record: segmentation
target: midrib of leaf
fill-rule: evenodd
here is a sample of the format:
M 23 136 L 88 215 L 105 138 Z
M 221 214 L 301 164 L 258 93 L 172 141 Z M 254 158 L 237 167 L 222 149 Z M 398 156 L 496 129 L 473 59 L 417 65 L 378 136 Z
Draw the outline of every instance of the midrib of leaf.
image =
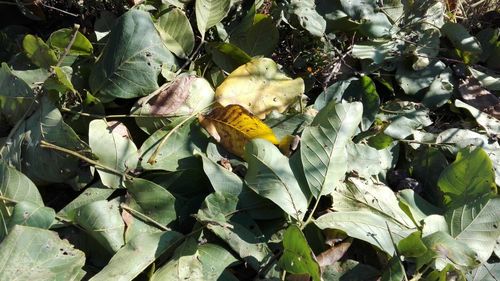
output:
M 453 225 L 452 223 L 451 228 L 450 230 L 452 234 L 453 237 L 458 238 L 459 238 L 462 233 L 464 233 L 473 225 L 476 218 L 481 215 L 481 213 L 485 210 L 484 206 L 488 204 L 489 203 L 483 204 L 479 205 L 481 209 L 477 215 L 473 215 L 474 209 L 470 207 L 470 211 L 472 219 L 468 225 L 464 228 L 461 227 L 466 224 L 464 221 L 466 210 L 465 205 L 462 209 L 460 219 L 460 224 L 459 228 L 461 228 L 457 231 Z M 453 212 L 453 214 L 451 220 L 453 223 L 455 216 L 456 218 L 456 212 Z M 454 233 L 457 232 L 459 233 Z
M 390 215 L 385 213 L 381 211 L 382 207 L 382 205 L 380 209 L 378 209 L 368 204 L 367 202 L 359 200 L 355 197 L 351 197 L 342 193 L 341 192 L 342 196 L 343 196 L 355 202 L 357 202 L 361 204 L 369 209 L 374 213 L 378 214 L 385 218 L 386 218 L 402 227 L 403 228 L 408 228 L 408 226 L 400 222 L 395 218 L 390 216 Z M 379 202 L 377 198 L 373 198 L 377 201 L 377 204 Z
M 211 118 L 206 118 L 212 120 L 214 120 L 213 121 L 223 125 L 225 125 L 233 129 L 238 132 L 242 135 L 247 139 L 250 139 L 250 136 L 233 125 L 229 123 L 225 122 L 222 121 L 217 119 Z
M 274 175 L 278 178 L 281 184 L 282 184 L 286 191 L 294 209 L 297 216 L 299 216 L 299 211 L 296 206 L 290 191 L 289 190 L 287 186 L 279 176 L 266 164 L 265 163 L 261 158 L 257 157 L 257 155 L 253 154 L 254 157 L 263 165 Z M 297 221 L 301 222 L 300 221 L 300 217 L 296 217 Z

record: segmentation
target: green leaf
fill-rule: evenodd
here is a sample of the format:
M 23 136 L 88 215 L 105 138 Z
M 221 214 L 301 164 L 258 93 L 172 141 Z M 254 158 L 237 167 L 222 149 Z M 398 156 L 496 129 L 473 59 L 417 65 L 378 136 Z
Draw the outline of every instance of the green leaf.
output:
M 40 38 L 36 36 L 28 34 L 24 37 L 23 42 L 23 48 L 26 55 L 34 64 L 42 68 L 48 69 L 52 66 L 57 64 L 58 59 L 54 51 L 50 49 L 48 45 Z
M 472 250 L 466 244 L 461 241 L 456 240 L 448 234 L 442 231 L 438 231 L 423 238 L 424 243 L 428 249 L 426 254 L 417 258 L 417 266 L 427 263 L 433 260 L 434 267 L 438 270 L 443 270 L 447 265 L 451 265 L 461 270 L 469 270 L 477 266 L 478 262 L 476 259 L 476 253 Z
M 55 74 L 48 79 L 47 80 L 44 85 L 45 88 L 51 90 L 55 90 L 59 92 L 64 93 L 69 90 L 75 94 L 76 91 L 71 81 L 71 77 L 72 71 L 71 67 L 52 67 Z
M 117 200 L 109 202 L 105 200 L 101 200 L 86 205 L 77 209 L 75 218 L 75 222 L 82 227 L 105 248 L 111 253 L 117 252 L 124 245 L 124 236 L 125 226 L 121 216 Z
M 452 82 L 453 76 L 452 72 L 448 67 L 443 72 L 436 77 L 434 81 L 430 84 L 429 89 L 422 100 L 422 104 L 423 104 L 428 108 L 433 108 L 440 107 L 447 103 L 451 96 L 454 89 L 454 86 Z
M 197 159 L 192 157 L 194 150 L 203 151 L 206 146 L 207 140 L 206 135 L 201 131 L 201 127 L 196 123 L 190 123 L 188 122 L 179 127 L 174 123 L 157 131 L 148 138 L 142 145 L 140 149 L 140 153 L 141 167 L 147 170 L 151 170 L 160 169 L 170 171 L 174 171 L 181 167 L 190 167 L 193 163 L 197 163 Z M 151 163 L 147 162 L 158 148 L 158 153 L 156 157 L 155 162 Z M 169 138 L 160 146 L 161 142 L 165 137 Z
M 314 36 L 321 37 L 324 35 L 326 27 L 326 22 L 324 18 L 315 10 L 315 0 L 291 0 L 290 4 L 290 8 L 293 14 L 295 14 L 298 18 L 300 25 L 312 35 Z
M 100 183 L 98 183 L 87 188 L 77 197 L 72 201 L 66 205 L 63 209 L 58 212 L 58 216 L 64 217 L 69 220 L 74 220 L 76 214 L 76 210 L 81 207 L 96 201 L 102 200 L 106 200 L 115 190 L 113 189 L 107 188 Z
M 383 281 L 399 281 L 404 280 L 405 272 L 405 270 L 401 261 L 399 257 L 398 256 L 394 256 L 388 261 L 388 266 L 383 273 L 380 280 Z
M 0 245 L 0 280 L 21 280 L 60 281 L 77 279 L 77 276 L 81 276 L 83 266 L 85 262 L 85 257 L 84 253 L 76 249 L 65 240 L 61 240 L 55 232 L 31 227 L 18 225 L 14 227 L 10 233 Z
M 422 241 L 422 235 L 421 231 L 416 231 L 411 234 L 407 237 L 403 239 L 398 243 L 397 247 L 400 254 L 406 257 L 418 257 L 426 253 L 427 252 L 427 248 L 423 242 Z
M 256 139 L 247 143 L 245 150 L 245 158 L 248 163 L 248 169 L 245 180 L 249 187 L 261 196 L 269 199 L 294 218 L 299 221 L 303 218 L 307 210 L 308 205 L 306 196 L 300 187 L 290 167 L 288 158 L 283 155 L 272 143 L 261 139 Z
M 480 147 L 486 152 L 493 163 L 493 167 L 495 170 L 495 180 L 496 184 L 500 186 L 500 145 L 496 142 L 491 143 L 489 139 L 486 135 L 479 134 L 474 131 L 456 128 L 451 128 L 440 133 L 436 139 L 436 143 L 453 143 L 454 145 L 451 153 L 457 153 L 458 149 L 470 147 Z
M 288 272 L 294 274 L 307 274 L 312 277 L 313 281 L 321 281 L 321 270 L 312 250 L 311 250 L 305 237 L 301 230 L 295 225 L 290 225 L 285 232 L 283 236 L 283 254 L 278 262 L 279 266 Z
M 22 169 L 27 176 L 37 184 L 58 183 L 66 182 L 74 185 L 74 182 L 81 173 L 85 171 L 80 164 L 80 160 L 67 154 L 41 147 L 39 143 L 43 140 L 70 150 L 80 152 L 88 149 L 86 145 L 78 136 L 71 127 L 64 123 L 61 113 L 48 98 L 43 98 L 40 103 L 38 110 L 29 117 L 19 129 L 19 135 L 24 136 L 21 140 Z M 30 137 L 25 137 L 28 132 Z
M 497 215 L 500 214 L 500 198 L 496 197 L 490 199 L 486 197 L 475 200 L 470 197 L 468 201 L 464 205 L 457 208 L 448 210 L 445 214 L 445 217 L 448 222 L 451 236 L 467 245 L 471 249 L 477 253 L 477 258 L 482 262 L 486 262 L 491 255 L 496 244 L 496 241 L 500 235 L 500 222 Z
M 44 205 L 42 198 L 35 184 L 27 177 L 22 173 L 11 167 L 4 162 L 0 160 L 0 195 L 11 200 L 20 202 L 21 201 L 26 201 L 34 203 L 40 206 Z M 2 205 L 2 212 L 4 211 L 3 208 L 7 206 L 3 204 L 6 202 L 2 200 L 0 204 Z M 12 209 L 8 208 L 10 210 Z
M 252 56 L 270 56 L 277 46 L 279 39 L 279 33 L 275 23 L 272 18 L 263 14 L 257 14 L 254 18 L 251 26 L 244 30 L 239 30 L 231 35 L 230 39 L 230 43 L 238 47 L 249 55 Z
M 108 123 L 101 119 L 97 119 L 90 122 L 89 127 L 89 144 L 93 154 L 98 158 L 98 162 L 104 166 L 114 169 L 117 173 L 108 171 L 99 167 L 95 167 L 100 176 L 102 183 L 106 186 L 112 188 L 118 188 L 123 187 L 123 176 L 128 170 L 136 167 L 138 160 L 138 152 L 134 142 L 130 139 L 127 128 L 121 122 Z
M 398 201 L 393 191 L 388 187 L 382 184 L 376 184 L 356 178 L 349 178 L 346 185 L 334 189 L 334 190 L 331 194 L 333 201 L 332 208 L 337 211 L 367 211 L 379 216 L 404 229 L 414 228 L 415 224 L 399 206 Z
M 4 122 L 12 126 L 18 122 L 29 108 L 34 101 L 34 93 L 26 82 L 20 79 L 13 74 L 6 63 L 2 63 L 0 70 L 0 120 L 6 120 Z M 6 126 L 3 123 L 0 127 Z
M 457 99 L 454 104 L 458 108 L 462 108 L 466 109 L 479 125 L 485 129 L 488 135 L 500 135 L 500 120 L 499 120 L 492 116 L 479 110 L 478 109 L 463 102 Z
M 329 213 L 318 218 L 314 223 L 321 229 L 338 229 L 344 231 L 350 236 L 367 242 L 377 247 L 387 253 L 393 255 L 395 252 L 394 243 L 398 243 L 414 231 L 394 222 L 374 213 L 363 210 L 364 211 L 346 211 Z M 388 234 L 390 230 L 392 235 Z
M 93 51 L 93 47 L 91 43 L 83 34 L 78 31 L 76 33 L 74 40 L 72 40 L 73 34 L 73 30 L 69 28 L 64 28 L 56 31 L 51 34 L 47 42 L 51 47 L 57 49 L 61 53 L 71 44 L 68 54 L 73 55 L 77 55 L 88 56 L 92 55 Z
M 391 35 L 391 31 L 394 27 L 393 26 L 385 14 L 381 12 L 379 13 L 375 13 L 366 15 L 361 19 L 361 23 L 358 28 L 358 29 L 363 35 L 374 38 L 384 37 L 388 37 Z
M 426 201 L 411 189 L 405 189 L 399 192 L 398 192 L 397 196 L 400 208 L 417 223 L 423 220 L 430 215 L 437 214 L 441 213 L 441 210 Z
M 169 7 L 161 11 L 155 23 L 155 25 L 165 45 L 168 49 L 179 57 L 186 59 L 193 50 L 195 41 L 194 38 L 194 34 L 188 19 L 182 10 L 174 7 Z
M 162 255 L 166 251 L 180 242 L 183 237 L 182 235 L 174 231 L 167 231 L 169 232 L 147 233 L 143 233 L 136 236 L 115 254 L 106 266 L 97 274 L 90 279 L 92 281 L 105 281 L 110 280 L 123 281 L 132 280 L 142 272 L 152 263 Z
M 35 227 L 43 229 L 47 229 L 51 226 L 54 221 L 55 217 L 55 211 L 51 208 L 31 202 L 27 201 L 21 201 L 15 205 L 9 223 L 9 229 L 17 225 L 22 225 Z
M 347 162 L 347 172 L 355 172 L 362 177 L 368 178 L 373 175 L 384 174 L 395 165 L 394 152 L 394 147 L 387 148 L 378 150 L 370 146 L 363 144 L 356 144 L 349 141 L 347 148 Z
M 475 37 L 471 36 L 465 27 L 459 23 L 447 22 L 441 28 L 441 32 L 451 41 L 455 48 L 459 50 L 461 56 L 465 63 L 469 63 L 477 59 L 477 57 L 481 54 L 482 50 L 481 46 L 479 42 Z
M 346 280 L 357 281 L 376 280 L 380 277 L 380 273 L 374 267 L 355 261 L 356 260 L 346 259 L 348 260 L 336 262 L 334 265 L 328 265 L 322 268 L 322 276 L 324 280 L 333 281 L 342 281 Z
M 361 103 L 357 102 L 349 103 L 342 103 L 338 104 L 333 100 L 317 114 L 311 125 L 305 128 L 302 135 L 302 142 L 300 151 L 304 172 L 311 192 L 317 199 L 322 195 L 330 193 L 335 186 L 344 178 L 348 168 L 347 161 L 347 153 L 346 149 L 348 142 L 354 134 L 361 120 L 363 108 Z
M 439 74 L 440 74 L 444 71 L 446 67 L 444 63 L 438 60 L 433 63 L 422 69 L 417 71 L 407 64 L 402 62 L 397 69 L 396 74 L 396 79 L 398 83 L 406 94 L 413 95 L 425 88 L 429 87 Z
M 415 156 L 411 162 L 412 175 L 422 186 L 422 190 L 429 200 L 436 205 L 441 206 L 442 204 L 442 195 L 436 187 L 440 176 L 442 172 L 449 164 L 446 158 L 439 148 L 432 147 L 421 147 L 415 151 Z
M 482 264 L 477 268 L 467 274 L 467 280 L 472 281 L 498 281 L 497 276 L 500 276 L 500 263 L 496 262 L 497 263 L 486 263 Z
M 316 98 L 314 104 L 314 108 L 319 111 L 329 104 L 333 100 L 337 103 L 341 102 L 342 97 L 347 88 L 351 85 L 352 82 L 358 80 L 355 78 L 350 78 L 350 79 L 338 81 L 331 85 Z
M 202 42 L 204 38 L 206 31 L 221 21 L 225 17 L 229 10 L 230 6 L 230 0 L 198 0 L 195 2 L 195 6 L 196 20 L 198 29 L 202 36 Z
M 104 102 L 112 100 L 115 98 L 134 98 L 140 96 L 144 96 L 152 92 L 158 88 L 157 77 L 160 72 L 162 63 L 174 67 L 177 63 L 175 57 L 167 50 L 154 26 L 149 14 L 145 12 L 137 10 L 132 10 L 120 16 L 109 35 L 108 41 L 94 67 L 90 75 L 89 82 L 92 92 Z
M 222 69 L 230 73 L 241 65 L 245 64 L 251 61 L 252 58 L 242 50 L 236 46 L 228 43 L 214 42 L 208 42 L 206 48 L 208 53 L 211 54 L 213 62 Z
M 451 208 L 462 206 L 473 200 L 492 193 L 496 193 L 496 186 L 494 178 L 494 173 L 492 163 L 485 151 L 481 148 L 471 149 L 466 148 L 459 151 L 455 161 L 442 172 L 438 182 L 439 189 L 444 193 L 444 204 Z
M 269 257 L 271 251 L 262 238 L 262 233 L 257 234 L 244 226 L 241 220 L 235 219 L 232 215 L 236 213 L 238 200 L 234 195 L 228 194 L 224 194 L 216 192 L 207 196 L 201 208 L 196 216 L 197 220 L 205 224 L 207 228 L 224 241 L 242 258 L 253 268 L 257 270 L 265 258 Z M 244 222 L 251 222 L 255 229 L 255 223 L 249 217 L 240 215 L 239 218 L 244 218 Z
M 175 197 L 163 187 L 145 179 L 135 178 L 124 183 L 131 198 L 129 203 L 129 207 L 142 213 L 153 219 L 157 222 L 165 226 L 176 219 L 175 202 Z

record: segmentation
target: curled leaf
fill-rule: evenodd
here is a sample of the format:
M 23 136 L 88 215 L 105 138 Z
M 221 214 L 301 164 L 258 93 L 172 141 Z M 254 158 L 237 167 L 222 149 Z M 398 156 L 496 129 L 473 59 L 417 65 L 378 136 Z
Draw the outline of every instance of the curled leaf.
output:
M 238 156 L 242 157 L 244 153 L 244 149 L 245 145 L 249 140 L 258 138 L 267 140 L 274 144 L 278 144 L 279 142 L 273 132 L 272 129 L 243 107 L 239 105 L 234 104 L 224 107 L 220 106 L 213 109 L 208 115 L 200 116 L 199 119 L 201 124 L 224 148 Z

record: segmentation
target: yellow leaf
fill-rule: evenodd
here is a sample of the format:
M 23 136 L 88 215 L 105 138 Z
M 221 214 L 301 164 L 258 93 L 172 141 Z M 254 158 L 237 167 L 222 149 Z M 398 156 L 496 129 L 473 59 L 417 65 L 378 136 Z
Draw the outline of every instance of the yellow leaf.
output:
M 279 142 L 271 129 L 264 123 L 240 105 L 229 105 L 225 107 L 220 106 L 216 107 L 207 115 L 198 117 L 202 126 L 227 150 L 243 158 L 245 144 L 249 141 L 249 140 L 259 138 L 267 140 L 274 144 L 278 144 Z
M 276 64 L 273 60 L 266 58 L 256 58 L 234 70 L 216 90 L 216 100 L 224 106 L 231 104 L 239 104 L 257 116 L 262 119 L 272 110 L 276 110 L 281 113 L 285 111 L 290 105 L 298 101 L 304 92 L 304 83 L 301 78 L 291 79 L 279 71 Z

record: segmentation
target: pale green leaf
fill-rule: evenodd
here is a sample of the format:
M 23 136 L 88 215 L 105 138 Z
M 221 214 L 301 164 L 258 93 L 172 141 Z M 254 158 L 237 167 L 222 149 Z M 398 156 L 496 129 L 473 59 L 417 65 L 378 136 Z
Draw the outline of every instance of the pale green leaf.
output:
M 31 227 L 18 225 L 14 227 L 10 233 L 0 245 L 0 280 L 26 280 L 49 281 L 59 281 L 76 280 L 77 276 L 81 276 L 81 272 L 85 262 L 85 256 L 83 252 L 74 248 L 67 240 L 61 240 L 55 232 Z
M 126 126 L 119 122 L 109 123 L 101 119 L 97 119 L 90 122 L 89 127 L 89 144 L 93 154 L 98 158 L 97 161 L 102 165 L 114 169 L 117 173 L 108 171 L 99 167 L 95 167 L 100 176 L 102 183 L 106 186 L 112 188 L 118 188 L 123 187 L 124 174 L 130 169 L 134 169 L 138 161 L 138 154 L 137 149 L 134 143 L 127 134 L 122 134 L 121 129 L 128 133 Z
M 68 54 L 73 55 L 79 55 L 88 56 L 92 55 L 93 51 L 93 47 L 91 43 L 83 34 L 78 31 L 77 30 L 73 40 L 73 35 L 74 31 L 69 28 L 64 28 L 56 31 L 51 34 L 47 42 L 51 47 L 57 49 L 61 53 L 63 53 L 69 45 Z
M 481 127 L 483 127 L 488 135 L 500 135 L 500 120 L 499 120 L 492 116 L 479 110 L 476 108 L 461 101 L 457 99 L 455 102 L 455 106 L 459 108 L 463 108 L 467 110 Z
M 470 248 L 476 252 L 478 258 L 481 262 L 485 262 L 491 255 L 495 246 L 497 238 L 500 237 L 500 198 L 496 197 L 490 199 L 487 197 L 475 200 L 470 199 L 466 204 L 460 207 L 446 211 L 445 217 L 449 225 L 450 233 L 455 239 L 464 243 Z
M 301 189 L 290 167 L 288 158 L 283 155 L 272 143 L 261 139 L 256 139 L 251 141 L 246 145 L 245 152 L 245 158 L 248 163 L 248 170 L 245 179 L 246 183 L 257 193 L 263 197 L 270 199 L 272 201 L 287 213 L 299 221 L 304 217 L 308 206 L 307 197 Z
M 182 235 L 174 231 L 168 231 L 170 232 L 144 233 L 138 235 L 130 241 L 114 255 L 107 265 L 96 275 L 89 280 L 94 281 L 106 281 L 110 280 L 121 281 L 125 281 L 132 280 L 143 271 L 166 251 L 182 240 Z
M 134 98 L 140 96 L 144 96 L 152 92 L 158 88 L 157 79 L 161 69 L 161 64 L 166 64 L 172 67 L 177 64 L 175 57 L 165 47 L 148 13 L 137 10 L 132 10 L 120 16 L 109 35 L 108 41 L 94 67 L 90 75 L 89 82 L 93 94 L 100 98 L 103 102 L 112 100 L 115 98 Z
M 229 10 L 230 6 L 230 0 L 196 0 L 195 5 L 196 20 L 198 29 L 201 34 L 203 39 L 207 30 L 215 25 L 221 21 L 225 17 Z
M 82 227 L 105 248 L 111 253 L 114 253 L 122 247 L 124 243 L 124 237 L 125 225 L 122 219 L 119 208 L 118 201 L 113 201 L 109 202 L 105 200 L 101 200 L 86 205 L 77 209 L 75 218 L 75 222 Z
M 161 11 L 155 23 L 155 25 L 165 45 L 168 49 L 179 57 L 186 59 L 193 50 L 195 41 L 194 38 L 194 34 L 188 19 L 182 10 L 174 7 L 170 7 Z
M 333 100 L 317 114 L 311 125 L 305 128 L 302 137 L 302 142 L 300 151 L 304 172 L 312 194 L 317 198 L 328 193 L 343 180 L 348 169 L 346 148 L 349 140 L 352 138 L 361 120 L 363 108 L 361 103 L 357 102 L 349 103 L 337 103 Z

